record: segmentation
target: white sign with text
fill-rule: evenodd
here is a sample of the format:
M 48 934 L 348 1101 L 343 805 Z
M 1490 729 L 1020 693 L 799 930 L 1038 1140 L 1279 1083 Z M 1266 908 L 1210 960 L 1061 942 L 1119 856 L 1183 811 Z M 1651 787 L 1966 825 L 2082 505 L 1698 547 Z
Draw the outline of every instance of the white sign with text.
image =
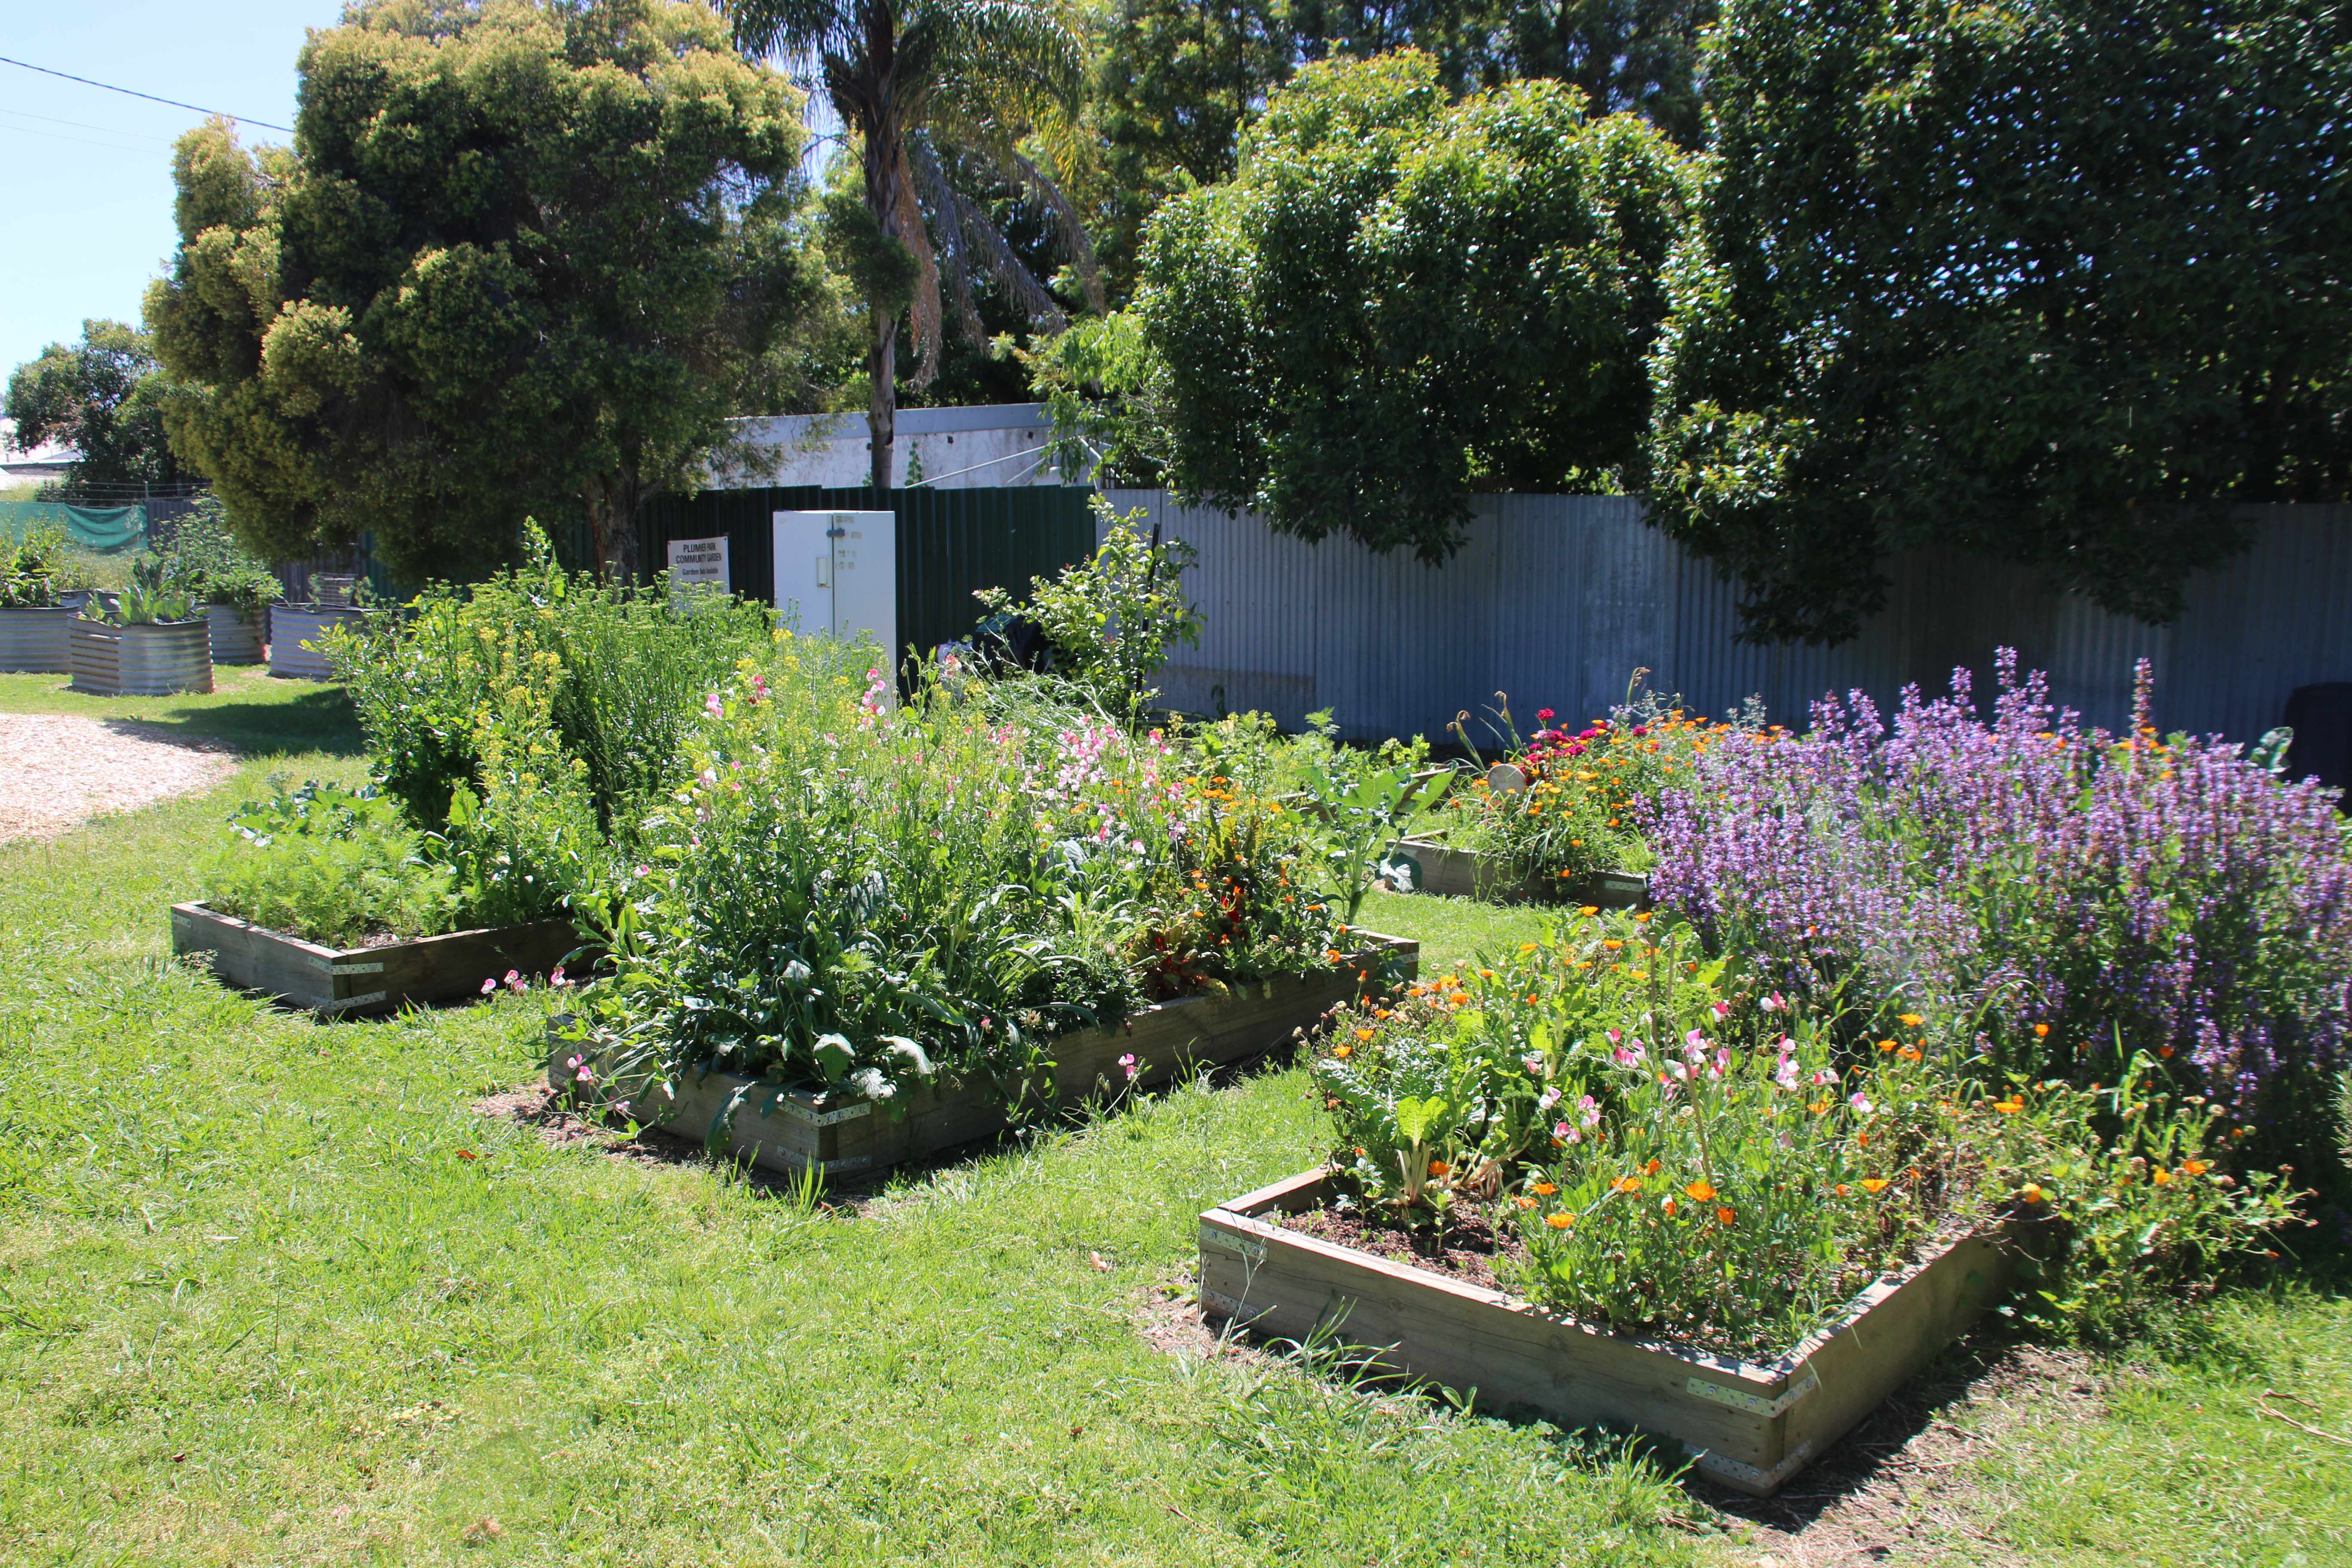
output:
M 723 595 L 731 589 L 728 537 L 717 538 L 671 541 L 667 547 L 673 604 L 683 609 L 693 589 L 705 586 Z

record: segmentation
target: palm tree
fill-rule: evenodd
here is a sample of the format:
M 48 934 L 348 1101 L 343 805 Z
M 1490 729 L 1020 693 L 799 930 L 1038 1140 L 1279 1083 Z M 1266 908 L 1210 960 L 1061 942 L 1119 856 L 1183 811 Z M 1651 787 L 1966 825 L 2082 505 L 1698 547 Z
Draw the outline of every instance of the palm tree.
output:
M 1039 327 L 1056 331 L 1067 322 L 1050 291 L 1022 264 L 983 205 L 956 189 L 948 167 L 974 162 L 1025 190 L 1051 216 L 1096 308 L 1102 305 L 1092 252 L 1075 211 L 1049 174 L 1017 149 L 1021 137 L 1035 130 L 1067 138 L 1081 66 L 1078 40 L 1055 0 L 735 0 L 730 8 L 737 47 L 753 56 L 781 55 L 823 92 L 860 145 L 865 204 L 883 239 L 905 246 L 917 265 L 910 315 L 921 362 L 912 384 L 924 386 L 937 371 L 944 323 L 942 273 L 961 329 L 977 341 L 982 332 L 971 290 L 974 275 L 992 277 Z M 889 488 L 897 398 L 896 361 L 899 310 L 870 300 L 872 482 L 878 490 Z

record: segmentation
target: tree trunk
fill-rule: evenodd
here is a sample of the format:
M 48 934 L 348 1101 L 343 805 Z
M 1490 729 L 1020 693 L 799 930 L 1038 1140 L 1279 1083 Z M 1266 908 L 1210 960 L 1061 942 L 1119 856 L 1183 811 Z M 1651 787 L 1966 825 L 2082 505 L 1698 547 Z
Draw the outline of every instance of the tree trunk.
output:
M 874 312 L 874 347 L 868 352 L 872 395 L 868 416 L 871 457 L 871 485 L 885 497 L 891 487 L 896 402 L 895 357 L 898 322 L 895 314 L 886 318 L 877 308 Z
M 641 498 L 639 485 L 624 476 L 604 475 L 590 481 L 586 494 L 598 577 L 609 584 L 634 584 L 637 576 L 636 514 Z
M 874 6 L 868 16 L 868 47 L 876 65 L 875 80 L 861 131 L 865 192 L 868 208 L 885 238 L 902 240 L 900 173 L 904 165 L 903 127 L 899 122 L 890 88 L 889 71 L 897 40 L 891 6 Z M 868 301 L 874 321 L 869 363 L 871 393 L 869 414 L 871 482 L 879 498 L 886 498 L 892 487 L 896 405 L 895 358 L 898 321 L 896 309 L 886 317 L 879 302 Z

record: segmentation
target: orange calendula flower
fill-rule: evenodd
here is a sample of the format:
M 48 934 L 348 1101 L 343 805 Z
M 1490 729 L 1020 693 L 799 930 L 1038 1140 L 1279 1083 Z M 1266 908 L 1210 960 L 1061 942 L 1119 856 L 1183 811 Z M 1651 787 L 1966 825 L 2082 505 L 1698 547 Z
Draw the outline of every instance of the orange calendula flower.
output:
M 1361 1027 L 1354 1031 L 1355 1037 L 1360 1040 L 1370 1040 L 1374 1037 L 1375 1030 L 1369 1027 Z
M 2151 1172 L 2151 1179 L 2154 1184 L 2159 1185 L 2169 1184 L 2173 1178 L 2170 1172 L 2160 1167 Z
M 1535 1184 L 1533 1190 L 1537 1194 L 1547 1196 L 1554 1194 L 1558 1190 L 1556 1184 L 1547 1182 Z
M 1864 1178 L 1860 1184 L 1866 1192 L 1874 1195 L 1890 1184 L 1889 1179 L 1882 1178 Z
M 1923 1052 L 1917 1047 L 1905 1046 L 1897 1053 L 1902 1059 L 1916 1062 L 1923 1059 Z
M 1808 1108 L 1811 1112 L 1817 1115 L 1824 1114 L 1830 1108 L 1829 1102 L 1825 1100 L 1821 1100 L 1811 1103 Z
M 2019 1190 L 2018 1196 L 2024 1202 L 2031 1205 L 2039 1204 L 2044 1201 L 2045 1194 L 2043 1189 L 2037 1184 L 2028 1184 Z
M 1335 1058 L 1344 1059 L 1351 1055 L 1353 1047 L 1349 1044 L 1343 1042 L 1335 1046 L 1331 1053 Z
M 1676 1215 L 1679 1211 L 1678 1204 L 1671 1196 L 1663 1201 L 1663 1211 L 1669 1216 Z
M 2210 1168 L 2209 1163 L 2198 1160 L 2191 1160 L 2184 1163 L 2182 1169 L 2185 1173 L 2190 1176 L 2203 1175 Z
M 1605 939 L 1602 943 L 1603 948 L 1610 951 L 1615 951 L 1621 949 L 1624 944 L 1621 939 Z
M 2050 1032 L 2050 1026 L 2045 1023 L 2037 1023 L 2033 1027 L 2033 1032 L 2037 1037 L 2046 1037 Z
M 1914 1014 L 1906 1014 L 1900 1016 L 1899 1021 L 1907 1027 L 1916 1028 L 1923 1023 L 1923 1016 Z
M 1572 1216 L 1559 1213 L 1553 1213 L 1546 1216 L 1545 1222 L 1549 1227 L 1563 1230 L 1570 1227 L 1573 1222 Z
M 1706 1202 L 1717 1195 L 1717 1190 L 1708 1182 L 1703 1179 L 1687 1184 L 1684 1190 L 1692 1201 L 1702 1203 Z
M 2021 1097 L 2013 1095 L 1994 1103 L 1994 1109 L 2002 1114 L 2014 1114 L 2022 1110 L 2024 1102 Z
M 1735 1212 L 1730 1206 L 1719 1206 L 1717 1210 L 1717 1216 L 1719 1223 L 1727 1226 L 1734 1223 Z
M 1442 1177 L 1449 1173 L 1450 1166 L 1444 1161 L 1431 1161 L 1427 1173 L 1432 1177 Z
M 1391 1010 L 1383 1008 L 1376 1009 L 1374 1015 L 1375 1018 L 1384 1020 L 1393 1016 Z
M 1638 1194 L 1642 1189 L 1643 1183 L 1637 1175 L 1628 1175 L 1618 1180 L 1613 1185 L 1615 1191 L 1624 1194 Z
M 1835 1188 L 1836 1194 L 1842 1197 L 1850 1195 L 1852 1190 L 1849 1184 L 1838 1184 Z
M 1520 1195 L 1514 1198 L 1515 1205 L 1522 1210 L 1529 1210 L 1535 1207 L 1537 1200 L 1531 1196 Z
M 1656 1174 L 1661 1169 L 1661 1163 L 1655 1159 L 1651 1159 L 1643 1168 L 1643 1174 Z
M 1893 1052 L 1896 1047 L 1896 1042 L 1892 1039 L 1884 1039 L 1878 1042 L 1878 1049 L 1883 1052 Z
M 1537 944 L 1532 942 L 1519 944 L 1518 951 L 1523 953 L 1535 951 Z
M 1598 906 L 1582 906 L 1579 911 L 1580 916 L 1589 918 L 1599 914 Z

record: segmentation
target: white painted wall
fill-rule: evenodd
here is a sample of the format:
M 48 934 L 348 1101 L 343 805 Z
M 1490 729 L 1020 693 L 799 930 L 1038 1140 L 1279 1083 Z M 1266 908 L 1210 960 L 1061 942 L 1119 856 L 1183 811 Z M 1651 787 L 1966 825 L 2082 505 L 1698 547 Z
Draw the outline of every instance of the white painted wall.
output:
M 899 409 L 896 418 L 892 476 L 894 488 L 908 485 L 910 458 L 919 455 L 921 482 L 939 489 L 995 488 L 1067 483 L 1057 470 L 1043 466 L 1052 429 L 1041 404 Z M 728 475 L 719 488 L 735 489 L 778 485 L 861 486 L 868 480 L 871 467 L 866 420 L 863 412 L 840 415 L 748 419 L 737 422 L 744 434 L 774 454 L 770 460 Z

